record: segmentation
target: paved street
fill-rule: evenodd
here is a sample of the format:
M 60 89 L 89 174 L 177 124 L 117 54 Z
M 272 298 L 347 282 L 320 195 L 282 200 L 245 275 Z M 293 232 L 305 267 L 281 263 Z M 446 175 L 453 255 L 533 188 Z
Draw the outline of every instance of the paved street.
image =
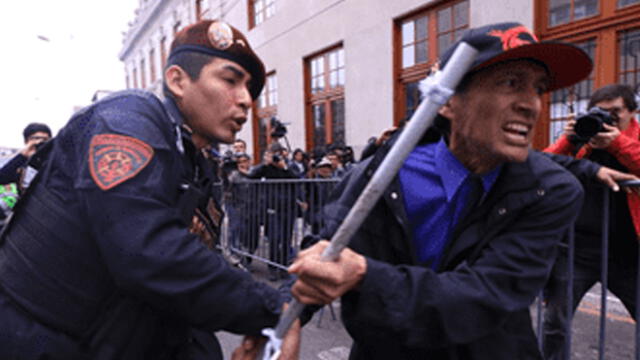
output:
M 334 320 L 327 306 L 324 311 L 316 313 L 315 317 L 302 329 L 301 360 L 348 360 L 348 352 L 351 344 L 351 340 L 338 319 Z M 573 330 L 572 360 L 599 360 L 598 353 L 600 310 L 600 286 L 595 286 L 584 298 L 574 319 Z M 604 359 L 611 360 L 633 360 L 635 348 L 635 324 L 619 301 L 613 295 L 609 295 L 607 310 L 605 353 Z M 230 354 L 239 343 L 242 337 L 220 331 L 219 335 L 225 355 L 225 359 L 230 359 Z M 264 270 L 259 268 L 254 273 L 255 278 L 264 279 Z M 335 314 L 339 316 L 339 302 L 335 302 L 333 306 Z M 532 308 L 532 316 L 535 324 L 536 318 L 535 304 Z

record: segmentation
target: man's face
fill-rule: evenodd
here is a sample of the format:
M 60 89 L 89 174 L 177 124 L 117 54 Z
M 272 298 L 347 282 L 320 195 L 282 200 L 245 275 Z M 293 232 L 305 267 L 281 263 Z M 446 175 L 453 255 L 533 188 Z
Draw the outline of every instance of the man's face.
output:
M 233 149 L 234 153 L 245 153 L 246 151 L 246 146 L 244 142 L 242 141 L 237 141 L 233 143 Z
M 250 161 L 248 158 L 244 157 L 241 157 L 237 159 L 237 166 L 238 170 L 245 173 L 248 172 L 248 171 L 250 167 Z
M 612 100 L 607 100 L 596 103 L 595 106 L 599 107 L 604 110 L 608 111 L 613 114 L 617 115 L 618 119 L 619 119 L 616 125 L 619 130 L 623 131 L 628 128 L 635 113 L 634 111 L 630 111 L 625 105 L 621 96 Z
M 328 166 L 321 166 L 317 168 L 316 169 L 316 173 L 318 177 L 323 178 L 330 178 L 332 175 L 333 171 L 332 167 Z
M 178 105 L 184 116 L 186 124 L 193 130 L 194 143 L 200 147 L 216 141 L 226 143 L 232 143 L 235 138 L 235 134 L 240 131 L 247 118 L 248 110 L 252 101 L 248 88 L 249 82 L 251 78 L 249 73 L 236 63 L 225 59 L 217 58 L 202 68 L 199 78 L 194 81 L 187 77 L 184 84 L 183 91 L 178 101 Z
M 27 139 L 25 143 L 34 142 L 32 143 L 38 144 L 46 141 L 50 139 L 50 137 L 48 133 L 39 131 L 41 132 L 36 132 L 30 135 Z
M 526 160 L 532 137 L 532 132 L 541 111 L 541 94 L 546 91 L 549 80 L 545 68 L 535 63 L 523 59 L 492 66 L 474 75 L 465 91 L 452 97 L 449 103 L 441 110 L 442 114 L 451 120 L 450 149 L 455 156 L 473 172 L 482 173 L 488 171 L 503 162 L 522 162 Z
M 327 158 L 331 163 L 334 170 L 340 166 L 340 160 L 337 154 L 330 154 L 328 156 L 327 154 Z

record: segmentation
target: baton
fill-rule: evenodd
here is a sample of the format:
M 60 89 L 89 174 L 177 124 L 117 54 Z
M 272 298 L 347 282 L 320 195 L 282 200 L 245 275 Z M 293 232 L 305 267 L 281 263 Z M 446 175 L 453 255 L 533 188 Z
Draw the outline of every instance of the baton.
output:
M 426 129 L 431 126 L 439 110 L 454 92 L 457 85 L 470 68 L 478 53 L 476 49 L 462 41 L 442 71 L 428 80 L 424 90 L 424 99 L 420 104 L 403 131 L 368 183 L 339 227 L 321 256 L 322 261 L 335 261 L 351 239 L 398 172 L 407 157 L 421 138 Z M 276 360 L 280 354 L 280 349 L 284 336 L 292 324 L 304 309 L 305 305 L 293 299 L 274 329 L 263 329 L 262 333 L 269 339 L 265 346 L 262 356 L 262 360 Z

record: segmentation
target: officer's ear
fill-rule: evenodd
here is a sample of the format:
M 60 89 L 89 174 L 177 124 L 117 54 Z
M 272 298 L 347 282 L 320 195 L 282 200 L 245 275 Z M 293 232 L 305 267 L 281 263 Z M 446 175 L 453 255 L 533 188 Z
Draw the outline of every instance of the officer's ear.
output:
M 191 82 L 191 80 L 187 73 L 178 65 L 171 65 L 166 69 L 165 74 L 165 82 L 167 87 L 176 99 L 181 99 L 184 94 L 186 86 Z

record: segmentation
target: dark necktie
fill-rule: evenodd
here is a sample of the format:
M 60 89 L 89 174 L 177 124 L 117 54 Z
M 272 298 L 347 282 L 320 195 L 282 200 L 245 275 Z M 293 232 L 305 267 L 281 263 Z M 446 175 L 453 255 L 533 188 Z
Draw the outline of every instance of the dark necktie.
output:
M 479 175 L 471 174 L 466 180 L 469 184 L 470 189 L 465 206 L 458 221 L 462 221 L 468 217 L 473 210 L 477 207 L 481 200 L 484 194 L 484 189 L 482 179 Z

